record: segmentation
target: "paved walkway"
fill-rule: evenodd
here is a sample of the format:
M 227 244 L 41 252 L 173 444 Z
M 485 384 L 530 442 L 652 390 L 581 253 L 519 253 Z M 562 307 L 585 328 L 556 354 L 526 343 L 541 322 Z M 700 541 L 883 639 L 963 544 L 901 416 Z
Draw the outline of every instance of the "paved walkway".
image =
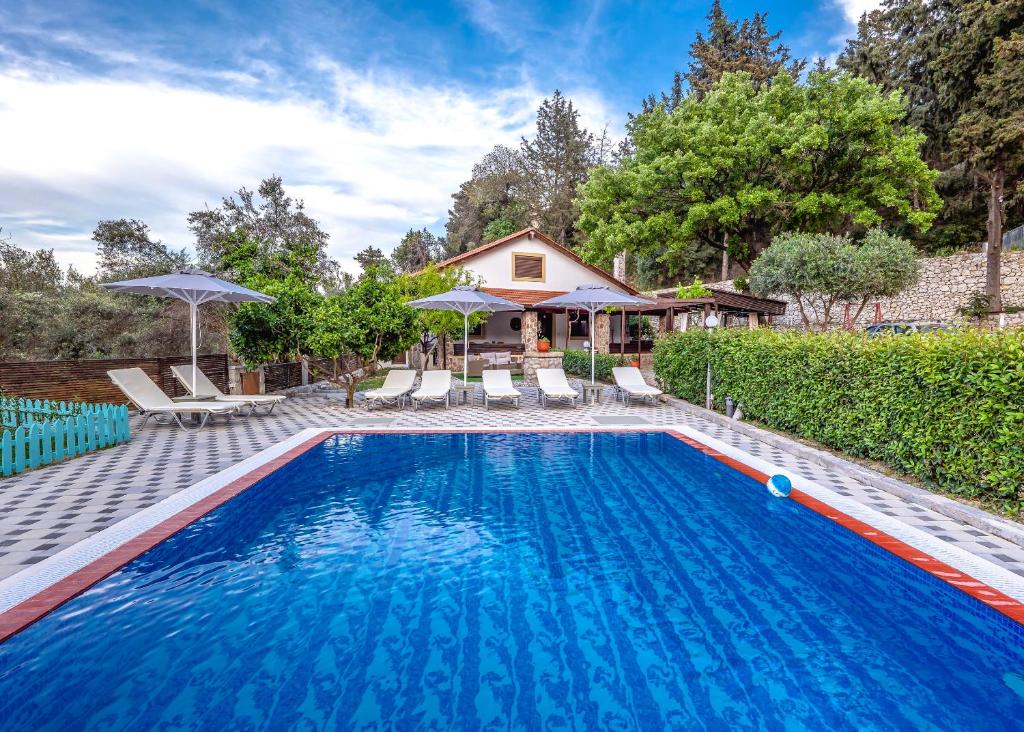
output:
M 0 580 L 164 498 L 309 427 L 347 426 L 355 428 L 463 428 L 596 427 L 642 425 L 687 425 L 962 548 L 1024 577 L 1024 548 L 976 528 L 959 523 L 942 514 L 813 463 L 797 455 L 666 404 L 624 406 L 612 399 L 610 388 L 603 403 L 578 407 L 538 407 L 535 388 L 525 387 L 522 408 L 496 407 L 486 412 L 481 404 L 399 411 L 395 408 L 347 410 L 333 395 L 291 397 L 270 416 L 237 418 L 190 432 L 151 423 L 141 429 L 135 417 L 133 438 L 129 443 L 57 465 L 0 480 Z

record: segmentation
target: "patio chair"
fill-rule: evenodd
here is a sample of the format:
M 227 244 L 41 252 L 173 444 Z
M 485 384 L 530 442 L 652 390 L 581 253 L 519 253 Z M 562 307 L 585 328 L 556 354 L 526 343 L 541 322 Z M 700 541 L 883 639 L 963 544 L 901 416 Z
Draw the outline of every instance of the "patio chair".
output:
M 188 365 L 171 366 L 172 374 L 185 388 L 189 393 L 200 398 L 210 398 L 218 402 L 233 402 L 250 406 L 246 416 L 252 415 L 258 406 L 269 407 L 263 415 L 269 415 L 277 404 L 287 398 L 282 395 L 225 395 L 200 369 L 196 370 L 196 378 L 198 390 L 192 385 L 192 367 Z
M 539 389 L 539 399 L 542 407 L 546 407 L 549 401 L 560 402 L 566 402 L 575 407 L 580 394 L 570 386 L 563 369 L 537 369 L 536 373 Z
M 244 405 L 240 402 L 206 401 L 172 401 L 149 377 L 141 368 L 113 369 L 107 372 L 112 381 L 139 410 L 144 419 L 143 427 L 151 416 L 159 422 L 159 416 L 170 416 L 182 429 L 186 429 L 180 418 L 180 414 L 202 414 L 202 419 L 198 428 L 202 428 L 210 417 L 216 415 L 231 415 Z
M 427 402 L 444 403 L 446 408 L 450 408 L 450 400 L 452 376 L 450 370 L 423 371 L 420 387 L 410 396 L 415 410 L 422 404 Z
M 367 410 L 371 409 L 373 405 L 378 404 L 382 405 L 397 404 L 402 409 L 406 397 L 412 389 L 417 375 L 415 369 L 396 369 L 388 372 L 383 385 L 379 388 L 366 391 L 364 395 Z
M 489 408 L 490 403 L 510 403 L 519 408 L 519 400 L 522 394 L 519 390 L 514 387 L 509 370 L 486 370 L 482 373 L 485 410 Z
M 623 403 L 628 405 L 632 398 L 636 398 L 656 404 L 663 391 L 646 383 L 639 368 L 635 367 L 613 367 L 613 375 L 616 386 L 616 394 L 622 398 Z

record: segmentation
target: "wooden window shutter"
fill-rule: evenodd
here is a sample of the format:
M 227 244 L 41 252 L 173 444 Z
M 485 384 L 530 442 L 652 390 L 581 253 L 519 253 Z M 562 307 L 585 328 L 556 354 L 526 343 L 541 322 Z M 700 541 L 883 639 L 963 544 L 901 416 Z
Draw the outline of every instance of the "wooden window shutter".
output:
M 544 256 L 537 254 L 513 254 L 513 279 L 518 280 L 525 280 L 542 281 L 544 278 Z

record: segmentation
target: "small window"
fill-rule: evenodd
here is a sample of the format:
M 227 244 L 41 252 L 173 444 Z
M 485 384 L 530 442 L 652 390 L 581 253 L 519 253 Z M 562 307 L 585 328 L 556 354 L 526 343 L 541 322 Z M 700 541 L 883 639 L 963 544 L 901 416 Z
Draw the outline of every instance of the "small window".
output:
M 545 257 L 541 254 L 512 253 L 513 274 L 512 279 L 518 281 L 544 281 L 545 277 Z

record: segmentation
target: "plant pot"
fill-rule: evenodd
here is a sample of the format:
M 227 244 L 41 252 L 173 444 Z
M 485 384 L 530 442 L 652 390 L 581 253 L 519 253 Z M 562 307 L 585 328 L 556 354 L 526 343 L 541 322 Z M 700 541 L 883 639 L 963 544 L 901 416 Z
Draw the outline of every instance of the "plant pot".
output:
M 638 368 L 640 367 L 641 363 L 639 359 L 635 359 L 630 361 L 630 366 Z
M 241 393 L 244 395 L 256 395 L 260 394 L 260 376 L 259 371 L 247 371 L 240 374 L 241 386 Z
M 545 353 L 550 350 L 550 341 L 538 341 L 537 348 L 538 352 Z

